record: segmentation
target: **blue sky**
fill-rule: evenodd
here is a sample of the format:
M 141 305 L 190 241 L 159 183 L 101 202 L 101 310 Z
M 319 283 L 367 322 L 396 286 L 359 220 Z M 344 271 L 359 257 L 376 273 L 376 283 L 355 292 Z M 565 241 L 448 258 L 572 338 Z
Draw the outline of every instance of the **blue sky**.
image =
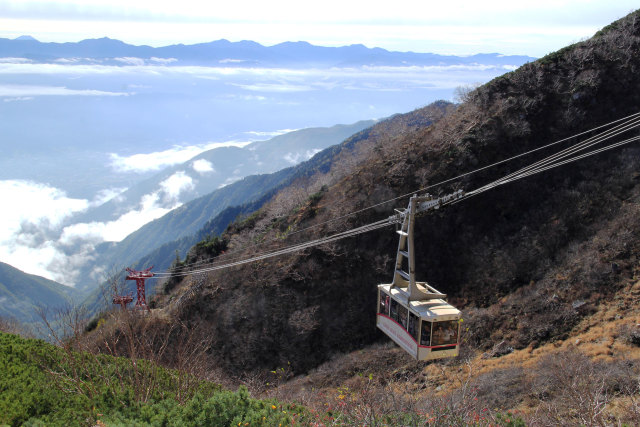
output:
M 425 0 L 364 0 L 308 2 L 289 0 L 216 2 L 195 0 L 1 0 L 0 5 L 0 37 L 13 38 L 27 33 L 43 41 L 65 42 L 106 36 L 134 44 L 165 45 L 179 43 L 191 44 L 225 38 L 232 41 L 251 40 L 270 45 L 285 41 L 305 40 L 314 44 L 332 46 L 362 43 L 369 47 L 381 47 L 391 50 L 460 54 L 497 52 L 507 54 L 524 54 L 538 57 L 593 34 L 597 30 L 637 8 L 637 1 L 569 0 L 506 1 L 502 0 L 436 2 Z

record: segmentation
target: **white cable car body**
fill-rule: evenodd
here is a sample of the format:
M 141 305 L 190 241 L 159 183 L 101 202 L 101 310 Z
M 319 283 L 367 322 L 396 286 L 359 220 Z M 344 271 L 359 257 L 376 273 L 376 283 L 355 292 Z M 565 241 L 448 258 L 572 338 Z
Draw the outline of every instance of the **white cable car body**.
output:
M 446 296 L 425 282 L 415 282 L 415 267 L 413 229 L 416 213 L 438 208 L 443 204 L 463 197 L 464 193 L 460 190 L 452 194 L 435 199 L 428 195 L 419 197 L 415 195 L 410 199 L 408 208 L 397 213 L 395 217 L 397 222 L 402 224 L 397 232 L 400 236 L 393 280 L 391 284 L 378 284 L 378 297 L 376 325 L 395 342 L 417 360 L 427 360 L 457 356 L 459 352 L 459 345 L 461 312 L 446 302 Z

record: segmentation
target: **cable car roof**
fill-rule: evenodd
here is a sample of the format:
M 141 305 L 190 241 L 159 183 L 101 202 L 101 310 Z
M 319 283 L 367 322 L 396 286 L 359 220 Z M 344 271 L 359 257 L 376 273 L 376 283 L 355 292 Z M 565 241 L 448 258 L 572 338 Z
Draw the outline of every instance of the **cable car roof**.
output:
M 408 302 L 408 293 L 401 288 L 396 287 L 389 289 L 391 284 L 379 285 L 385 292 L 390 293 L 392 297 L 402 305 L 409 308 L 416 314 L 425 320 L 434 321 L 456 320 L 460 318 L 461 312 L 453 306 L 441 299 L 435 299 L 415 301 Z

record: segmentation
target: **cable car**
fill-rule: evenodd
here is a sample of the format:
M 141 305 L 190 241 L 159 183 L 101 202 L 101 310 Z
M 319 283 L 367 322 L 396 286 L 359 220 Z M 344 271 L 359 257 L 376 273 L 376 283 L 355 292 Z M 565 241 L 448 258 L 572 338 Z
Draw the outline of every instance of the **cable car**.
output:
M 464 195 L 461 190 L 434 200 L 428 195 L 419 197 L 415 195 L 410 199 L 408 208 L 397 213 L 398 222 L 402 221 L 402 226 L 396 231 L 400 235 L 394 274 L 392 284 L 378 284 L 378 297 L 376 325 L 395 342 L 417 360 L 428 360 L 458 356 L 459 344 L 461 312 L 446 302 L 446 295 L 424 282 L 416 282 L 413 233 L 415 213 L 431 209 L 437 209 L 445 203 L 460 198 Z

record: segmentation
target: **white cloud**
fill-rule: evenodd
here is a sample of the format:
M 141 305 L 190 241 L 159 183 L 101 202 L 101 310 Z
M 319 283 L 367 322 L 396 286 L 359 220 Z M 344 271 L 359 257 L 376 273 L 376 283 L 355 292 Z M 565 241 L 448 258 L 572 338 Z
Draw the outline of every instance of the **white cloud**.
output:
M 246 62 L 246 60 L 236 59 L 224 59 L 217 61 L 222 64 L 235 63 L 241 63 Z
M 0 97 L 22 97 L 45 96 L 128 96 L 130 93 L 120 92 L 111 92 L 88 89 L 83 89 L 79 90 L 75 89 L 69 89 L 65 87 L 51 86 L 19 85 L 0 85 Z
M 53 261 L 65 258 L 65 253 L 55 245 L 54 240 L 64 222 L 75 214 L 87 210 L 90 201 L 68 197 L 65 192 L 45 184 L 21 180 L 5 180 L 0 182 L 0 197 L 10 209 L 0 209 L 0 221 L 3 225 L 0 229 L 0 260 L 30 273 L 60 280 L 64 279 L 64 272 L 59 276 L 55 276 L 48 268 Z
M 198 159 L 193 162 L 191 166 L 192 166 L 193 170 L 201 174 L 207 174 L 205 173 L 215 172 L 215 170 L 212 163 L 209 161 L 205 159 Z
M 3 100 L 4 102 L 8 102 L 25 101 L 29 101 L 34 99 L 34 97 L 29 96 L 27 97 L 23 97 L 5 98 Z
M 0 58 L 0 64 L 3 63 L 29 63 L 33 62 L 30 59 L 17 57 L 4 57 Z
M 127 65 L 140 66 L 145 65 L 145 63 L 144 59 L 135 57 L 117 57 L 113 59 Z
M 78 58 L 58 58 L 54 60 L 54 62 L 64 64 L 73 64 L 78 62 L 82 59 Z
M 135 78 L 150 75 L 159 75 L 214 79 L 224 79 L 226 84 L 244 89 L 245 93 L 222 94 L 218 96 L 225 98 L 243 99 L 250 102 L 261 102 L 269 100 L 263 94 L 270 93 L 275 95 L 318 90 L 327 90 L 338 87 L 355 90 L 379 91 L 402 90 L 408 91 L 417 88 L 454 88 L 474 78 L 473 74 L 485 74 L 478 79 L 486 78 L 486 72 L 494 70 L 497 75 L 515 69 L 516 65 L 491 65 L 469 64 L 422 66 L 371 66 L 324 69 L 283 69 L 227 67 L 179 66 L 168 67 L 156 65 L 126 66 L 42 64 L 0 64 L 0 74 L 51 74 L 68 76 L 107 75 L 121 74 L 127 78 Z M 127 95 L 135 92 L 74 91 L 64 88 L 47 89 L 40 87 L 25 86 L 18 88 L 14 87 L 4 96 L 33 96 L 34 92 L 38 94 L 100 95 Z M 170 157 L 174 151 L 182 151 L 186 147 L 175 147 L 166 154 Z M 174 164 L 178 162 L 170 162 L 150 169 L 157 170 L 168 164 Z M 189 158 L 182 157 L 179 162 L 184 162 Z M 133 166 L 130 170 L 140 169 L 140 166 Z M 279 103 L 291 102 L 280 99 Z M 398 81 L 404 82 L 399 86 Z
M 168 64 L 179 61 L 175 58 L 167 58 L 152 57 L 151 56 L 150 61 L 157 63 L 164 64 Z
M 298 130 L 296 129 L 280 129 L 282 130 L 270 131 L 251 131 L 245 132 L 246 134 L 254 136 L 271 138 L 272 137 L 280 135 Z
M 202 152 L 221 147 L 243 147 L 251 143 L 251 141 L 230 141 L 226 142 L 213 142 L 201 145 L 179 146 L 175 146 L 170 149 L 157 152 L 142 154 L 136 154 L 129 156 L 121 156 L 115 153 L 110 153 L 111 161 L 111 165 L 114 170 L 124 172 L 145 172 L 163 169 L 165 167 L 178 164 L 183 163 L 202 153 Z
M 222 188 L 239 180 L 242 178 L 241 176 L 233 175 L 229 177 L 223 182 L 223 183 L 218 186 L 218 188 Z
M 21 224 L 25 222 L 37 225 L 47 225 L 51 227 L 57 227 L 66 219 L 76 213 L 86 210 L 90 204 L 87 200 L 71 198 L 63 191 L 45 184 L 22 180 L 2 180 L 0 184 L 0 199 L 5 201 L 5 208 L 0 210 L 0 222 L 2 226 L 0 230 L 0 241 L 5 240 L 20 230 Z
M 68 245 L 76 243 L 79 241 L 89 241 L 95 243 L 99 243 L 105 241 L 118 242 L 147 223 L 162 216 L 181 204 L 177 203 L 168 208 L 161 205 L 161 201 L 160 194 L 158 192 L 143 196 L 137 209 L 132 210 L 124 214 L 114 221 L 102 222 L 80 223 L 71 225 L 64 228 L 59 239 L 60 243 Z
M 322 150 L 318 149 L 311 149 L 303 153 L 293 153 L 289 152 L 284 156 L 284 160 L 294 165 L 306 160 L 308 160 L 316 154 Z
M 280 83 L 258 83 L 254 84 L 232 84 L 245 90 L 263 92 L 301 92 L 314 90 L 314 87 L 309 85 L 292 84 Z
M 92 201 L 71 198 L 63 191 L 48 185 L 30 181 L 14 180 L 0 181 L 0 197 L 11 209 L 0 209 L 0 260 L 31 274 L 35 274 L 55 280 L 68 285 L 77 284 L 82 278 L 77 275 L 81 267 L 96 260 L 95 245 L 107 241 L 119 241 L 145 224 L 165 214 L 181 204 L 176 200 L 180 193 L 191 186 L 191 178 L 182 173 L 177 173 L 168 178 L 157 192 L 142 197 L 138 206 L 113 221 L 69 224 L 75 214 L 85 211 L 88 207 L 98 205 L 119 194 L 124 189 L 109 189 L 99 192 Z
M 178 201 L 180 193 L 184 191 L 193 189 L 195 185 L 192 178 L 183 171 L 179 171 L 160 183 L 160 187 L 165 194 L 164 200 L 168 202 L 174 202 Z
M 252 102 L 257 101 L 262 102 L 267 100 L 270 99 L 266 97 L 261 95 L 247 94 L 226 94 L 222 96 L 229 99 L 238 99 L 246 101 L 250 101 Z
M 99 206 L 117 197 L 122 193 L 128 189 L 126 188 L 110 188 L 108 189 L 104 189 L 99 191 L 93 199 L 90 204 L 91 207 Z

